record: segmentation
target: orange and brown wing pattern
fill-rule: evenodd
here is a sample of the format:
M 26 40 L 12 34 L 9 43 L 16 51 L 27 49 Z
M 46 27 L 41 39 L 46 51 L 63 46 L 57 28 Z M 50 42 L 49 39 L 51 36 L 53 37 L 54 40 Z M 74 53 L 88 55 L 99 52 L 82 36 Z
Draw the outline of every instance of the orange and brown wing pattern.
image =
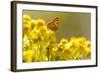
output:
M 47 26 L 48 28 L 54 31 L 56 31 L 58 29 L 59 19 L 58 17 L 55 17 L 52 22 L 49 22 Z

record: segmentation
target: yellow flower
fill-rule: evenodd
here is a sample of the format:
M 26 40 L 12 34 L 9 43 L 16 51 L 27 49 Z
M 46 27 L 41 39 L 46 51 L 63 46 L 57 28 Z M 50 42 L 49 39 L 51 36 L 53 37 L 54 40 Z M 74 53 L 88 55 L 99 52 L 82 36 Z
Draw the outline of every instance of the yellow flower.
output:
M 32 62 L 33 56 L 34 56 L 34 52 L 31 50 L 26 50 L 24 51 L 23 52 L 23 58 L 24 62 Z
M 86 47 L 91 48 L 91 42 L 90 41 L 86 41 L 85 44 Z
M 54 32 L 54 31 L 48 29 L 47 32 L 47 34 L 52 35 L 56 34 Z
M 79 37 L 77 40 L 81 43 L 86 41 L 86 38 L 84 37 Z
M 29 34 L 31 31 L 31 23 L 32 22 L 28 21 L 27 22 L 23 24 L 23 30 L 24 34 Z
M 28 15 L 23 15 L 23 30 L 25 34 L 28 34 L 31 30 L 31 17 Z
M 37 21 L 35 20 L 31 20 L 31 26 L 32 30 L 36 27 Z
M 28 15 L 23 15 L 23 21 L 31 21 L 31 17 Z
M 38 19 L 35 21 L 37 21 L 36 25 L 36 29 L 38 29 L 46 25 L 45 21 L 42 19 Z
M 85 48 L 85 53 L 87 54 L 91 53 L 91 49 L 89 48 Z
M 42 33 L 46 33 L 46 31 L 48 31 L 46 26 L 45 25 L 43 26 L 38 30 Z
M 23 48 L 26 47 L 30 46 L 30 43 L 28 37 L 25 35 L 24 34 L 23 41 Z
M 53 44 L 52 51 L 53 53 L 54 51 L 54 53 L 58 51 L 58 47 L 57 44 Z
M 69 43 L 68 42 L 68 40 L 64 38 L 62 39 L 61 39 L 60 43 L 65 44 Z
M 68 48 L 71 48 L 72 46 L 72 44 L 73 43 L 69 42 L 65 45 L 67 49 Z
M 54 31 L 48 29 L 46 32 L 46 33 L 48 40 L 48 41 L 52 41 L 55 42 L 56 41 L 56 37 Z

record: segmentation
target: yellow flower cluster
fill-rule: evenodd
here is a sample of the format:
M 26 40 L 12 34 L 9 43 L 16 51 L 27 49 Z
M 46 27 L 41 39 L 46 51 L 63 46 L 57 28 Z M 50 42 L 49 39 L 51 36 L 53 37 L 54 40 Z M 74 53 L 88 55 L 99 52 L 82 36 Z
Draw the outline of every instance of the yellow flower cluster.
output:
M 53 61 L 68 60 L 75 60 L 90 59 L 91 57 L 91 45 L 90 41 L 86 40 L 86 38 L 82 37 L 77 37 L 79 38 L 73 37 L 68 40 L 64 38 L 58 43 L 57 43 L 56 39 L 55 32 L 47 28 L 45 21 L 42 19 L 33 20 L 30 16 L 26 15 L 23 15 L 23 42 L 22 47 L 23 45 L 23 52 L 22 54 L 23 58 L 23 62 L 36 62 L 49 61 Z

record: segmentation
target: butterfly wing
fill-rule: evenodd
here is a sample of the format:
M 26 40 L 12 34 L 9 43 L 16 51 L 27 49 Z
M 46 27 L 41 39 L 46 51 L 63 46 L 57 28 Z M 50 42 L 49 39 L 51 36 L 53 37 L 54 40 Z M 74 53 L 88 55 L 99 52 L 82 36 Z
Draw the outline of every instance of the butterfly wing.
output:
M 48 23 L 47 27 L 52 30 L 55 30 L 55 27 L 53 23 L 51 22 L 52 23 Z
M 52 30 L 55 31 L 58 29 L 59 19 L 57 16 L 56 18 L 54 18 L 52 22 L 48 23 L 47 27 Z

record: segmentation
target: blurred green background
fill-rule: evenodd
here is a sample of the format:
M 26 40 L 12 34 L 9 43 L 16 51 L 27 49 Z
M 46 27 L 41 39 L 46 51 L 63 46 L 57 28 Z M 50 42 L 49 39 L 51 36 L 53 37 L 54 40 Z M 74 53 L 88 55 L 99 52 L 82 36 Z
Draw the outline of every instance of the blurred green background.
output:
M 89 13 L 84 13 L 80 12 L 82 13 L 76 12 L 62 12 L 48 11 L 42 11 L 28 10 L 23 10 L 23 16 L 25 14 L 31 16 L 32 19 L 39 19 L 40 18 L 45 20 L 46 22 L 47 23 L 52 21 L 55 17 L 59 17 L 59 26 L 57 31 L 56 32 L 57 40 L 58 42 L 62 39 L 60 38 L 68 38 L 69 39 L 71 37 L 85 37 L 89 40 L 91 40 L 90 36 L 91 38 L 91 14 Z

